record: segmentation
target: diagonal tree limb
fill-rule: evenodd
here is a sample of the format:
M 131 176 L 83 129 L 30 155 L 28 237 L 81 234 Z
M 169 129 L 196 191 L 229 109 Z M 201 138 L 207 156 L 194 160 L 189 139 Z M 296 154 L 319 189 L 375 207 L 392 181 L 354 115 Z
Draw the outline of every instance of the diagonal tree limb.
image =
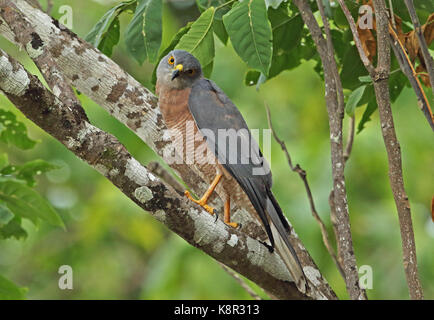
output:
M 82 40 L 69 30 L 42 12 L 30 6 L 23 0 L 14 0 L 14 5 L 31 24 L 43 44 L 37 48 L 40 54 L 47 50 L 51 55 L 66 81 L 88 96 L 112 115 L 131 129 L 149 146 L 162 157 L 174 150 L 158 107 L 157 98 L 116 64 L 93 47 Z M 337 298 L 330 288 L 296 234 L 293 231 L 290 235 L 290 240 L 296 250 L 309 282 L 308 296 L 315 299 L 321 298 L 332 299 Z M 264 235 L 262 227 L 239 207 L 234 216 L 243 224 L 242 234 L 246 237 L 257 239 Z M 197 193 L 201 193 L 206 187 L 201 178 L 193 174 L 185 164 L 172 163 L 170 166 L 179 174 L 184 182 Z M 282 291 L 277 296 L 281 298 L 303 297 L 291 283 L 275 290 Z M 0 18 L 0 33 L 14 43 L 20 42 L 4 20 Z M 216 204 L 221 206 L 221 199 L 215 198 Z
M 360 288 L 355 255 L 353 246 L 346 192 L 344 169 L 342 121 L 344 116 L 344 110 L 340 105 L 335 76 L 337 69 L 336 62 L 334 58 L 334 52 L 330 52 L 327 43 L 307 1 L 301 0 L 293 0 L 310 32 L 315 44 L 323 65 L 325 82 L 325 95 L 327 111 L 329 120 L 333 185 L 333 204 L 336 209 L 338 242 L 338 253 L 342 260 L 342 264 L 345 274 L 346 287 L 351 299 L 366 299 L 365 291 Z
M 63 144 L 78 157 L 86 162 L 101 173 L 141 208 L 149 212 L 157 219 L 188 242 L 234 270 L 242 274 L 279 298 L 284 299 L 294 298 L 307 299 L 312 297 L 301 294 L 290 280 L 290 276 L 280 257 L 276 253 L 271 254 L 262 244 L 239 231 L 228 227 L 222 221 L 217 221 L 202 209 L 190 203 L 184 198 L 179 196 L 173 189 L 151 173 L 128 153 L 115 137 L 93 126 L 83 117 L 78 117 L 40 83 L 37 77 L 30 74 L 17 62 L 0 49 L 0 89 L 17 108 L 28 118 Z M 320 298 L 336 298 L 331 294 L 316 292 Z

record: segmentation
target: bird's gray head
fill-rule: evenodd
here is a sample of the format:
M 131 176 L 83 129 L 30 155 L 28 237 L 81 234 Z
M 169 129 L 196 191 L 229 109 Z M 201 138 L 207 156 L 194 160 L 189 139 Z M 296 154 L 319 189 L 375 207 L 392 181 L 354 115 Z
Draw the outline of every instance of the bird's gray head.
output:
M 157 79 L 160 85 L 163 85 L 169 88 L 178 89 L 189 87 L 198 79 L 202 77 L 202 71 L 200 63 L 193 55 L 186 51 L 182 50 L 173 50 L 160 60 L 157 70 Z

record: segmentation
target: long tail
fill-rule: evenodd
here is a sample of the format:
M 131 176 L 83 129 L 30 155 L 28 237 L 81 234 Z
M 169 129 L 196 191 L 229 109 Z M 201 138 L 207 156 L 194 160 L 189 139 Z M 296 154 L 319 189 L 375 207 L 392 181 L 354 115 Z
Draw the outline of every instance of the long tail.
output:
M 306 292 L 306 287 L 307 285 L 305 276 L 300 262 L 292 245 L 290 244 L 289 239 L 290 227 L 277 201 L 271 191 L 267 187 L 267 194 L 268 196 L 266 204 L 266 210 L 270 219 L 270 225 L 275 244 L 275 248 L 276 250 L 282 258 L 299 290 L 304 293 Z

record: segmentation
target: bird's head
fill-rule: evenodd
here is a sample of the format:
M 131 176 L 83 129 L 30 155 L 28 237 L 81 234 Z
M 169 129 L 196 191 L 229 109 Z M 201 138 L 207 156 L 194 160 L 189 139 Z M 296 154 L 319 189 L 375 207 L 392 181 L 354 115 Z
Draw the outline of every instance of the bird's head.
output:
M 202 76 L 202 71 L 200 63 L 193 55 L 186 51 L 182 50 L 173 50 L 160 60 L 157 70 L 157 79 L 159 83 L 170 88 L 183 89 L 181 88 L 191 87 L 194 82 Z

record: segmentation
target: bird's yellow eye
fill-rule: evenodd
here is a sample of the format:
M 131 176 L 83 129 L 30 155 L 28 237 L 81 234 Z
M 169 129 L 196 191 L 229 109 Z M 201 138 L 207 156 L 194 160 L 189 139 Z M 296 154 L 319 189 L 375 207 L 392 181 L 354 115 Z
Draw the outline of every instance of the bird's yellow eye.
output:
M 194 75 L 195 74 L 195 70 L 194 69 L 190 69 L 187 71 L 190 76 Z
M 173 65 L 175 61 L 174 57 L 172 56 L 171 56 L 168 61 L 170 65 Z

